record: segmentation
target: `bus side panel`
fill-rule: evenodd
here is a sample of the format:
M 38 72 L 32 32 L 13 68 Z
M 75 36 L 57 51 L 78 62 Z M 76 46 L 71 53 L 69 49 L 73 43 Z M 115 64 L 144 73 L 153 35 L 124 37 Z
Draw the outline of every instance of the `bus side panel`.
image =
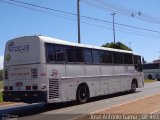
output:
M 115 87 L 114 78 L 112 77 L 110 77 L 109 82 L 109 94 L 115 93 Z
M 50 103 L 57 102 L 61 102 L 62 100 L 61 88 L 62 89 L 60 82 L 61 84 L 61 79 L 59 78 L 64 78 L 65 76 L 65 65 L 63 64 L 47 64 L 47 92 L 48 90 L 47 96 L 48 100 L 46 100 Z
M 67 77 L 71 78 L 75 78 L 75 80 L 78 80 L 79 77 L 84 77 L 86 75 L 85 70 L 85 66 L 82 64 L 83 65 L 79 64 L 66 64 L 66 78 L 69 78 Z
M 121 82 L 125 77 L 124 78 L 125 74 L 125 66 L 123 65 L 124 66 L 119 65 L 115 65 L 114 68 L 114 80 L 115 88 L 115 92 L 120 92 L 121 90 Z
M 97 96 L 101 94 L 101 88 L 100 73 L 100 66 L 98 65 L 85 65 L 86 75 L 86 80 L 84 81 L 88 81 L 89 91 L 90 89 L 90 97 L 92 97 Z
M 109 81 L 110 77 L 108 77 L 102 76 L 101 79 L 101 95 L 105 95 L 109 94 Z
M 133 78 L 133 75 L 128 75 L 130 76 L 124 76 L 124 77 L 121 81 L 121 91 L 127 91 L 131 90 L 131 82 Z
M 120 89 L 121 87 L 120 91 L 126 91 L 127 90 L 126 86 L 127 88 L 127 80 L 128 76 L 127 78 L 124 74 L 124 76 L 121 76 L 120 83 Z
M 61 87 L 61 101 L 63 102 L 67 101 L 71 101 L 76 100 L 76 89 L 77 87 L 75 79 L 71 78 L 67 78 L 65 79 L 61 79 L 60 85 Z
M 142 72 L 135 70 L 134 77 L 137 81 L 138 83 L 138 88 L 140 88 L 144 86 L 144 76 L 143 72 Z
M 101 77 L 102 75 L 101 80 L 101 93 L 103 96 L 104 92 L 106 93 L 110 93 L 108 94 L 113 93 L 114 93 L 114 89 L 113 74 L 113 66 L 109 65 L 101 65 Z
M 131 90 L 131 85 L 132 81 L 135 77 L 135 71 L 134 66 L 130 65 L 131 66 L 127 65 L 126 65 L 124 69 L 125 69 L 125 79 L 124 83 L 123 80 L 121 84 L 124 84 L 121 86 L 125 88 L 125 91 L 127 91 Z
M 85 74 L 85 69 L 84 65 L 79 64 L 75 65 L 77 64 L 66 64 L 66 75 L 65 80 L 64 78 L 62 82 L 61 80 L 62 88 L 62 90 L 61 95 L 62 93 L 62 99 L 63 101 L 67 101 L 76 100 L 76 93 L 78 85 L 83 82 L 87 82 L 85 81 L 85 77 L 84 77 L 86 73 Z
M 138 74 L 136 78 L 138 83 L 138 88 L 140 88 L 144 87 L 144 76 L 142 72 Z

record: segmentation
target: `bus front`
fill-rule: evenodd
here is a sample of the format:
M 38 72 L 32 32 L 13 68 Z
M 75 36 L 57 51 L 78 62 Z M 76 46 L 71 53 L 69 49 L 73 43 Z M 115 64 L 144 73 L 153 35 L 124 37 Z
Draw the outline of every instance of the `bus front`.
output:
M 29 37 L 24 37 L 18 38 L 11 40 L 6 43 L 4 59 L 4 78 L 3 82 L 4 86 L 3 97 L 3 101 L 12 101 L 12 102 L 16 101 L 20 101 L 29 103 L 38 102 L 46 102 L 47 100 L 47 95 L 46 88 L 47 90 L 46 83 L 46 74 L 45 69 L 46 71 L 45 64 L 44 65 L 42 61 L 43 61 L 41 56 L 43 55 L 42 49 L 41 46 L 42 46 L 38 36 L 31 36 Z

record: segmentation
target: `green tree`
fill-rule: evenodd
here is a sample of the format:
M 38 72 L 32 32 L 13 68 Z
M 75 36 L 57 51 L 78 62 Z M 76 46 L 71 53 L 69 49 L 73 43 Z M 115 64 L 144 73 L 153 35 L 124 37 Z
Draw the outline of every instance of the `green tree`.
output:
M 3 79 L 3 70 L 0 70 L 0 81 L 4 80 Z
M 120 42 L 115 43 L 111 42 L 112 43 L 107 43 L 101 46 L 104 47 L 112 48 L 125 50 L 132 51 L 132 49 L 131 49 L 127 46 Z

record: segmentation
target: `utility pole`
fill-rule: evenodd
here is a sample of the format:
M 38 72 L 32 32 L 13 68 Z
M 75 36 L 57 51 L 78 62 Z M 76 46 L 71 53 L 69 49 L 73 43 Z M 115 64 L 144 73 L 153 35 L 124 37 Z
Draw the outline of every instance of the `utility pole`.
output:
M 81 43 L 80 38 L 80 0 L 77 0 L 77 18 L 78 30 L 78 43 L 80 44 Z
M 130 50 L 131 48 L 131 42 L 128 42 L 129 46 Z
M 117 13 L 110 14 L 113 16 L 113 32 L 114 44 L 115 42 L 115 32 L 114 19 L 114 15 Z

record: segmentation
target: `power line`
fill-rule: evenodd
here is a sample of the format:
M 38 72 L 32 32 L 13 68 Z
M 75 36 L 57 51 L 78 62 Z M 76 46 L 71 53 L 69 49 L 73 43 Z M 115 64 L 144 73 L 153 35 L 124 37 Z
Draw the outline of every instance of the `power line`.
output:
M 154 38 L 158 38 L 159 40 L 160 36 L 150 35 L 146 33 L 142 33 L 138 32 L 138 33 L 134 31 L 133 32 L 129 31 L 122 30 L 116 29 L 116 31 L 124 33 L 136 35 L 141 36 Z M 112 28 L 104 27 L 106 26 L 96 25 L 91 23 L 85 22 L 82 21 L 82 23 L 89 25 L 94 26 L 105 29 L 114 30 Z
M 55 9 L 47 7 L 42 6 L 29 3 L 25 2 L 23 2 L 15 0 L 8 0 L 10 1 L 23 4 L 35 7 L 44 9 L 58 12 L 67 14 L 75 16 L 76 15 L 78 14 L 76 14 L 67 12 Z
M 125 8 L 119 5 L 114 4 L 109 2 L 110 1 L 99 0 L 89 0 L 92 1 L 96 2 L 96 4 L 100 3 L 100 5 L 106 7 L 104 8 L 112 9 L 117 11 L 117 13 L 122 13 L 127 14 L 131 17 L 134 17 L 145 20 L 145 21 L 150 20 L 148 21 L 156 22 L 154 21 L 159 22 L 160 20 L 160 18 L 158 18 L 151 16 L 148 15 L 139 11 L 131 10 Z M 103 3 L 101 2 L 103 1 Z
M 74 16 L 76 16 L 78 15 L 74 13 L 66 12 L 64 11 L 51 8 L 42 6 L 29 3 L 19 1 L 15 0 L 10 0 L 8 1 L 13 1 L 14 2 L 23 4 L 35 7 L 44 9 L 53 11 L 66 14 Z M 139 27 L 128 25 L 123 24 L 119 23 L 114 23 L 118 25 L 134 28 L 137 29 L 139 29 L 147 31 L 160 33 L 160 31 L 153 30 L 140 27 Z M 89 19 L 103 22 L 109 23 L 113 24 L 112 23 L 111 21 L 103 20 L 99 19 L 86 16 L 82 16 L 81 14 L 81 17 Z M 2 1 L 4 0 L 0 0 Z
M 26 6 L 13 3 L 2 0 L 0 0 L 0 2 L 3 2 L 7 4 L 13 5 L 19 7 L 20 7 L 34 11 L 44 14 L 58 16 L 56 17 L 64 18 L 69 20 L 73 20 L 74 21 L 73 19 L 69 18 L 68 19 L 68 15 L 66 18 L 64 13 L 63 16 L 56 13 L 51 12 L 53 13 L 46 11 L 42 10 L 31 7 Z
M 82 0 L 86 3 L 91 6 L 102 9 L 106 11 L 114 13 L 115 11 L 115 13 L 127 16 L 141 20 L 147 22 L 155 23 L 156 24 L 160 24 L 160 18 L 152 16 L 149 15 L 143 12 L 139 11 L 138 11 L 127 9 L 119 5 L 108 2 L 110 1 L 98 0 Z
M 10 4 L 21 7 L 32 10 L 39 12 L 43 12 L 41 13 L 46 14 L 53 15 L 53 14 L 50 13 L 45 11 L 39 10 L 33 8 L 20 5 L 15 4 L 10 2 L 7 2 L 3 0 L 0 0 L 2 2 L 6 2 L 4 3 Z M 160 33 L 159 31 L 152 30 L 138 27 L 126 25 L 118 23 L 114 23 L 120 26 L 128 27 L 138 29 L 147 31 L 151 32 Z M 112 23 L 112 22 L 99 19 L 86 16 L 80 16 L 83 18 L 90 19 L 88 20 L 98 21 L 106 24 L 107 23 Z M 57 10 L 50 8 L 46 10 L 49 10 L 54 11 L 55 13 L 55 11 L 59 13 L 63 13 L 64 15 L 64 13 L 68 15 L 76 16 L 77 14 L 67 12 L 63 11 L 60 12 L 60 10 Z M 146 33 L 144 35 L 144 33 L 142 34 L 130 32 L 126 31 L 128 32 L 124 31 L 118 30 L 116 31 L 123 32 L 131 34 L 134 34 L 144 36 L 152 37 L 157 38 L 157 35 L 156 37 L 151 35 L 151 36 Z M 81 22 L 86 24 L 95 26 L 107 29 L 111 29 L 109 28 L 107 28 L 103 26 L 93 24 L 82 21 L 84 22 Z M 63 18 L 68 19 L 68 18 L 65 17 L 60 15 L 54 15 L 55 16 Z M 40 7 L 41 9 L 43 8 L 47 8 L 45 7 Z M 70 19 L 69 20 L 75 21 L 76 20 Z M 28 3 L 28 6 L 30 6 L 29 4 L 31 3 Z M 14 0 L 9 0 L 12 1 L 16 1 Z

